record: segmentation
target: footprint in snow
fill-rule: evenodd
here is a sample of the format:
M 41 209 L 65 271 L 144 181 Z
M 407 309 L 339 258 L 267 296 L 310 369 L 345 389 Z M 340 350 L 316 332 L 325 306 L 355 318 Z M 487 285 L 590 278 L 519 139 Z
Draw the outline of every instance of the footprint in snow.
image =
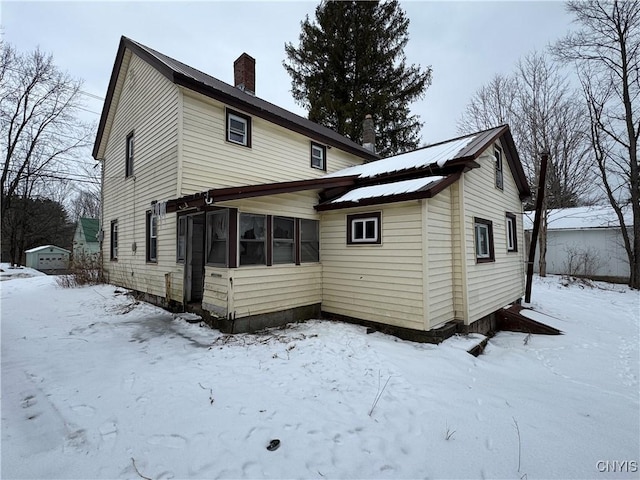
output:
M 168 435 L 154 435 L 150 437 L 147 441 L 148 444 L 153 445 L 157 445 L 166 447 L 170 448 L 181 449 L 186 447 L 187 443 L 186 439 L 180 435 L 174 434 Z
M 70 408 L 73 412 L 78 414 L 82 416 L 89 417 L 94 415 L 95 413 L 95 408 L 92 407 L 88 405 L 80 404 L 82 405 L 75 405 Z

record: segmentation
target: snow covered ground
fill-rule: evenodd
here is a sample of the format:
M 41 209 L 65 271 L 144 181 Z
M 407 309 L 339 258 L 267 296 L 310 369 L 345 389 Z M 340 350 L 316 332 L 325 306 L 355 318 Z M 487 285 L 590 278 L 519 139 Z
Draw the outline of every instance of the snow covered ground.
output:
M 457 336 L 438 346 L 406 342 L 378 333 L 367 335 L 363 327 L 316 320 L 263 334 L 226 336 L 135 300 L 113 286 L 62 289 L 51 276 L 1 281 L 2 353 L 2 478 L 511 478 L 638 478 L 640 425 L 639 378 L 639 333 L 640 299 L 638 292 L 598 283 L 609 290 L 561 284 L 559 277 L 535 280 L 533 307 L 553 317 L 542 320 L 566 332 L 561 337 L 502 332 L 490 340 L 484 354 L 476 358 L 464 352 L 470 341 Z M 282 442 L 274 452 L 266 448 L 274 438 Z

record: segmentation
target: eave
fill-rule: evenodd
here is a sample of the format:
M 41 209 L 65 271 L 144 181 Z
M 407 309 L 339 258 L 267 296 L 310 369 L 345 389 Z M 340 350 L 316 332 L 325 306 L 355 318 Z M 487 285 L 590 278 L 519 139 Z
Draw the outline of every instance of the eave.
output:
M 298 192 L 303 191 L 352 186 L 354 185 L 356 177 L 322 178 L 284 182 L 213 189 L 191 195 L 181 197 L 167 202 L 166 212 L 170 213 L 186 209 L 195 208 L 199 208 L 221 202 L 256 197 Z
M 394 203 L 429 198 L 433 197 L 459 180 L 463 172 L 460 171 L 449 175 L 443 179 L 425 188 L 422 188 L 414 192 L 368 198 L 357 201 L 337 202 L 333 200 L 326 201 L 314 207 L 318 211 L 325 211 L 359 207 Z

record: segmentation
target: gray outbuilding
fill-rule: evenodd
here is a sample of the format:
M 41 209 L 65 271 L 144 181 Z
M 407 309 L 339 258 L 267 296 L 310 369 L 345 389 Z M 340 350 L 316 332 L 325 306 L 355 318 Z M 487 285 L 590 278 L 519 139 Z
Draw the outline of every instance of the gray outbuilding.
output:
M 68 268 L 71 251 L 52 245 L 43 245 L 45 246 L 36 247 L 26 251 L 26 266 L 41 271 L 48 272 L 63 271 Z

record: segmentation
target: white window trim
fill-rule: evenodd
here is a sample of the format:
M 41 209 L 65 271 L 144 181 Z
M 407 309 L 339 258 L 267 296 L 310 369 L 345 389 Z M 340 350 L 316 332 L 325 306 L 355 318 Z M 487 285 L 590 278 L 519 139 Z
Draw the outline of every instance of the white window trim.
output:
M 475 226 L 476 255 L 477 258 L 490 258 L 491 255 L 490 250 L 490 239 L 489 226 L 485 224 L 476 223 Z M 479 240 L 481 236 L 486 236 L 486 252 L 481 251 L 482 244 Z
M 311 143 L 311 167 L 322 170 L 326 170 L 326 149 L 322 146 L 315 143 Z M 319 152 L 319 156 L 314 155 L 315 152 Z M 319 161 L 319 164 L 315 164 L 314 161 Z
M 509 252 L 517 252 L 517 227 L 516 218 L 511 215 L 506 215 L 506 228 L 507 250 Z
M 230 142 L 245 146 L 249 145 L 248 144 L 248 120 L 232 113 L 228 113 L 227 136 L 227 140 Z M 244 126 L 244 130 L 242 131 L 233 128 L 231 124 L 233 120 L 242 123 Z M 243 140 L 239 141 L 232 138 L 232 134 L 241 135 Z
M 378 211 L 370 212 L 346 215 L 346 219 L 347 245 L 382 245 L 382 212 Z M 356 229 L 360 225 L 362 229 L 362 238 L 355 238 Z M 367 235 L 367 225 L 372 225 L 374 229 L 373 235 Z
M 495 187 L 501 190 L 504 190 L 504 170 L 502 150 L 496 146 L 494 149 L 494 156 L 496 160 L 495 169 L 496 173 Z

